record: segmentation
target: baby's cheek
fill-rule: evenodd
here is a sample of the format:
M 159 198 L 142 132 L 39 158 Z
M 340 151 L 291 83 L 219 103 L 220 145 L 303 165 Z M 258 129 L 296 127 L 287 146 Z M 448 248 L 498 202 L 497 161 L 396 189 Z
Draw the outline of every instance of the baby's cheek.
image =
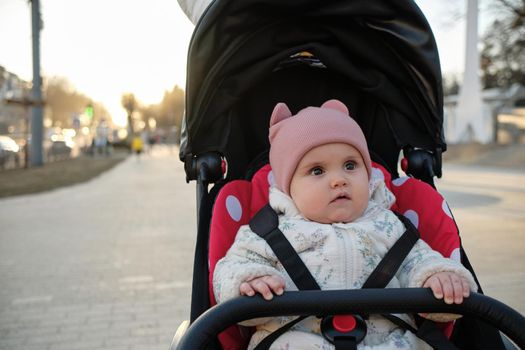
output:
M 312 200 L 306 202 L 296 203 L 296 205 L 298 209 L 302 216 L 312 221 L 319 221 L 316 219 L 318 219 L 322 211 L 322 207 L 323 206 L 319 205 L 319 201 L 314 199 L 310 199 Z

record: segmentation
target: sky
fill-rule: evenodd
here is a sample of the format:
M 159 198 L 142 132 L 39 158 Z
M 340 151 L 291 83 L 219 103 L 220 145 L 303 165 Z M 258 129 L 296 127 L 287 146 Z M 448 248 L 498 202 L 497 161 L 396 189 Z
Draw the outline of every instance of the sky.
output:
M 185 87 L 186 61 L 188 45 L 194 27 L 181 10 L 176 0 L 40 0 L 43 25 L 41 36 L 41 68 L 43 76 L 59 76 L 67 78 L 76 90 L 105 105 L 117 124 L 124 124 L 126 115 L 120 104 L 121 94 L 132 91 L 140 101 L 147 104 L 161 102 L 165 90 L 171 90 L 176 84 Z M 0 64 L 25 80 L 32 80 L 31 9 L 27 0 L 0 0 Z
M 43 25 L 41 36 L 41 65 L 42 75 L 47 77 L 58 76 L 67 78 L 76 90 L 105 105 L 116 124 L 125 125 L 125 111 L 121 108 L 120 99 L 123 93 L 132 92 L 142 102 L 148 104 L 161 102 L 165 90 L 171 90 L 174 85 L 185 86 L 186 74 L 186 61 L 188 46 L 194 26 L 181 10 L 176 0 L 40 0 Z M 28 0 L 0 0 L 0 65 L 28 81 L 32 79 L 31 18 L 30 6 Z M 454 0 L 416 0 L 432 27 L 437 42 L 444 74 L 459 74 L 463 71 L 465 24 L 463 19 L 455 20 L 455 13 L 464 12 L 465 3 Z M 484 27 L 483 16 L 480 17 L 480 27 Z

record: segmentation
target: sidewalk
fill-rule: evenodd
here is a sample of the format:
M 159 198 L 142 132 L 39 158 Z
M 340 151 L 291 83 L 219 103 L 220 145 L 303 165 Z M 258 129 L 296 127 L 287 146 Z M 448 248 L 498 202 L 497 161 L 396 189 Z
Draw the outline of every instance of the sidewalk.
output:
M 460 231 L 463 246 L 478 278 L 485 294 L 497 299 L 525 315 L 525 262 L 524 258 L 525 240 L 525 171 L 523 167 L 508 168 L 451 164 L 444 164 L 444 177 L 437 181 L 437 187 L 448 202 Z
M 184 171 L 176 150 L 158 148 L 151 154 L 143 154 L 140 159 L 131 156 L 111 170 L 86 183 L 41 194 L 0 199 L 0 350 L 94 350 L 167 350 L 179 322 L 189 317 L 193 255 L 196 232 L 195 199 L 195 184 L 186 184 Z M 486 293 L 524 313 L 525 263 L 523 259 L 525 218 L 525 171 L 446 164 L 446 175 L 438 184 L 454 212 L 462 233 L 463 242 Z
M 0 278 L 2 285 L 0 292 L 0 349 L 42 349 L 46 350 L 65 349 L 167 349 L 178 324 L 189 317 L 189 309 L 195 230 L 195 187 L 185 183 L 185 175 L 176 149 L 159 148 L 149 155 L 142 155 L 140 160 L 130 157 L 112 170 L 86 183 L 41 194 L 16 197 L 0 200 Z

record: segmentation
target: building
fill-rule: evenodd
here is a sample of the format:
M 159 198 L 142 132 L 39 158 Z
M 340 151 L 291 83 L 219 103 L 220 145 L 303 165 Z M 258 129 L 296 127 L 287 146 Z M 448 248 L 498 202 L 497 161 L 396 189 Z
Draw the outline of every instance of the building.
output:
M 483 115 L 482 119 L 485 127 L 493 135 L 492 142 L 514 143 L 518 142 L 522 142 L 525 135 L 525 86 L 519 84 L 515 84 L 508 88 L 497 88 L 487 89 L 482 92 L 483 108 L 482 106 Z M 458 95 L 450 95 L 445 97 L 444 102 L 444 127 L 445 137 L 449 140 L 453 138 L 457 115 L 456 114 L 458 99 Z
M 28 121 L 30 110 L 23 102 L 28 100 L 30 93 L 30 83 L 21 79 L 15 74 L 8 71 L 2 66 L 0 66 L 0 134 L 12 134 L 15 138 L 22 137 L 27 131 L 28 125 Z

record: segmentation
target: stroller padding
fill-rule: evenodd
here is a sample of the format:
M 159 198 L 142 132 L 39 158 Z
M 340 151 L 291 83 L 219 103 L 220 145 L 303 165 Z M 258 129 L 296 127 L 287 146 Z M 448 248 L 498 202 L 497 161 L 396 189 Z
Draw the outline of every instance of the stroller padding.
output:
M 392 176 L 379 164 L 373 162 L 373 171 L 378 171 L 383 175 L 386 185 L 396 197 L 396 201 L 391 209 L 407 217 L 419 231 L 422 239 L 442 255 L 459 261 L 460 255 L 460 241 L 458 231 L 448 206 L 443 197 L 429 185 L 422 181 L 408 177 L 402 177 L 392 180 Z M 213 273 L 217 262 L 223 257 L 234 241 L 236 233 L 242 225 L 247 225 L 251 219 L 268 201 L 268 190 L 273 176 L 269 165 L 265 165 L 253 176 L 252 181 L 240 180 L 231 181 L 223 187 L 217 196 L 213 210 L 210 228 L 209 251 L 209 284 L 211 305 L 216 304 L 212 288 Z M 241 342 L 242 338 L 238 327 L 231 327 L 219 335 L 219 339 L 224 349 L 242 349 L 247 345 Z

